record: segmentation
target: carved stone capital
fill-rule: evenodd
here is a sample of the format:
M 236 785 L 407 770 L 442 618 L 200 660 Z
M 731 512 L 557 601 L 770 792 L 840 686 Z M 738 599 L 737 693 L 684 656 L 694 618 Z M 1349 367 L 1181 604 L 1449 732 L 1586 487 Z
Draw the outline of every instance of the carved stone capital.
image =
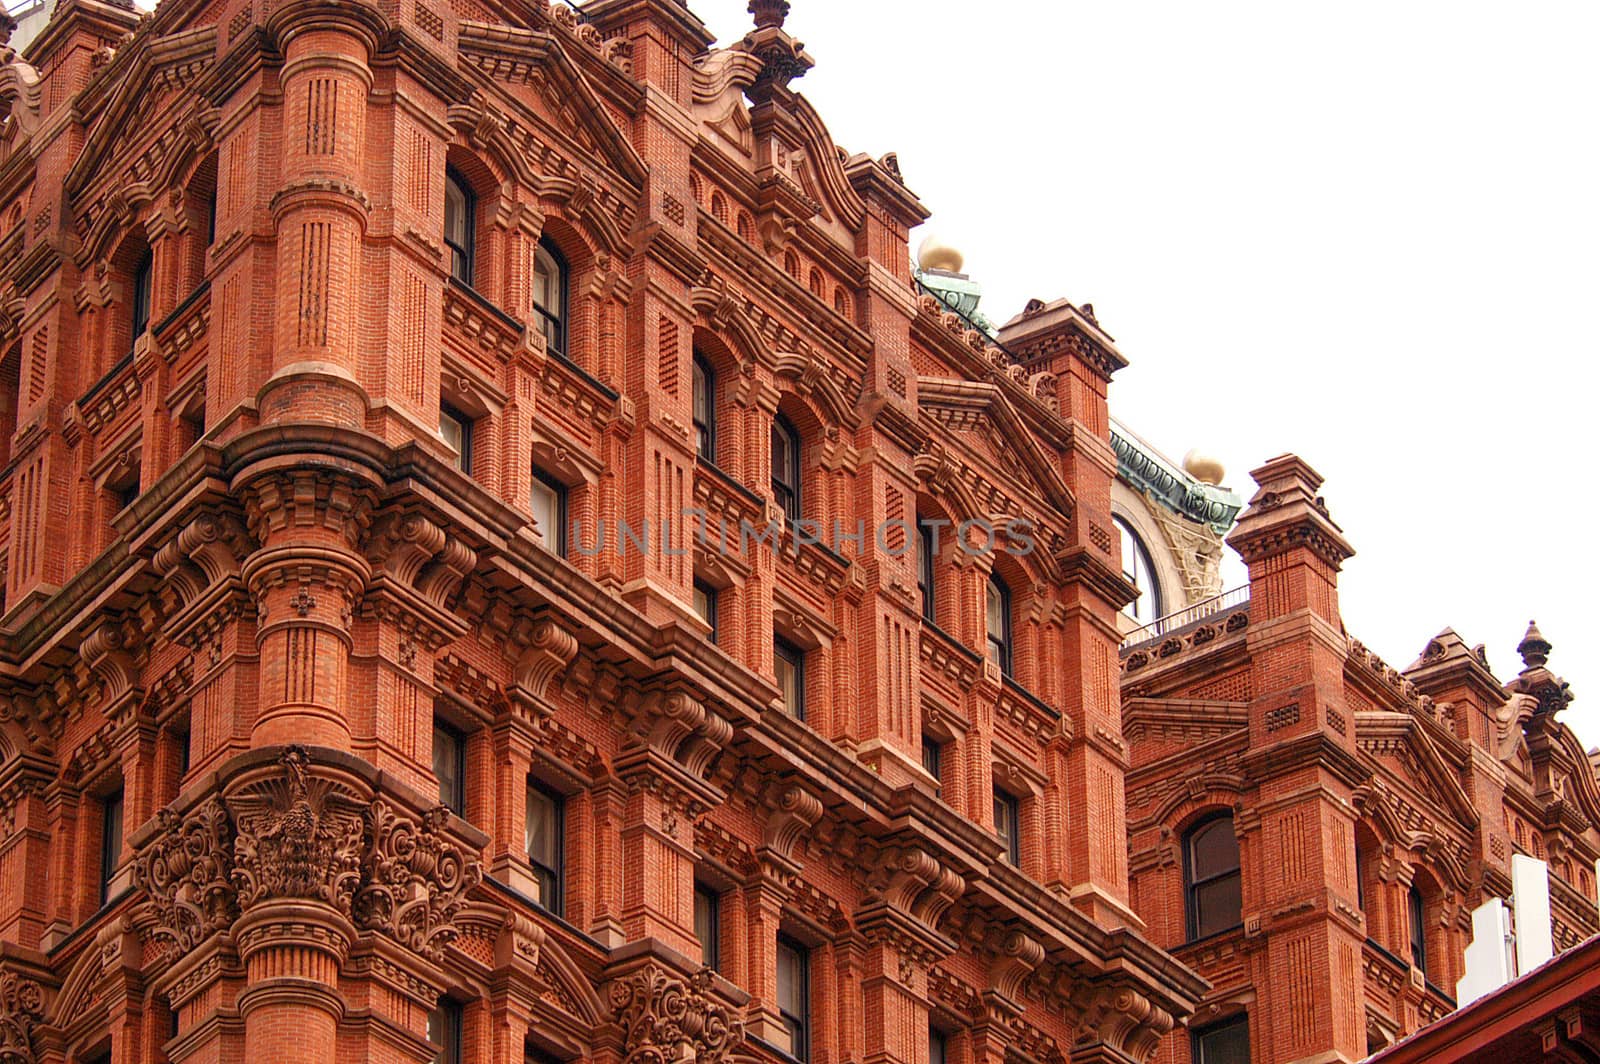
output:
M 134 867 L 134 885 L 149 894 L 156 921 L 151 934 L 164 947 L 170 961 L 198 947 L 211 934 L 229 929 L 238 915 L 238 896 L 234 881 L 234 832 L 227 808 L 215 795 L 182 817 L 168 807 L 157 813 L 161 832 L 138 857 Z
M 239 907 L 243 913 L 260 903 L 273 898 L 299 898 L 324 902 L 349 919 L 353 897 L 360 883 L 366 803 L 341 782 L 313 776 L 305 750 L 291 746 L 278 761 L 277 770 L 252 777 L 225 798 L 236 823 L 232 880 L 239 891 Z
M 364 884 L 357 892 L 353 903 L 356 927 L 386 933 L 401 944 L 435 961 L 442 959 L 444 947 L 460 933 L 455 921 L 466 901 L 466 894 L 483 879 L 480 861 L 445 833 L 450 814 L 442 805 L 415 818 L 382 798 L 373 802 L 367 814 L 366 853 L 362 868 Z
M 608 997 L 622 1035 L 625 1064 L 671 1064 L 683 1060 L 693 1060 L 698 1064 L 723 1064 L 744 1040 L 743 1018 L 717 1001 L 711 991 L 713 975 L 708 968 L 685 980 L 670 975 L 658 967 L 648 965 L 612 982 Z

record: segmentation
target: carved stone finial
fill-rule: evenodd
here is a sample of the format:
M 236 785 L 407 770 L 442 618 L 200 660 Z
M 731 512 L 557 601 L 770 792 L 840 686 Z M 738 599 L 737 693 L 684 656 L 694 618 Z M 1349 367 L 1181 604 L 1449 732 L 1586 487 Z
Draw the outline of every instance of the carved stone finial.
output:
M 1530 620 L 1526 634 L 1516 649 L 1522 658 L 1527 669 L 1543 667 L 1547 662 L 1552 646 L 1540 633 L 1535 621 Z
M 791 7 L 789 0 L 750 0 L 748 10 L 754 17 L 756 29 L 772 28 L 777 29 L 782 27 Z

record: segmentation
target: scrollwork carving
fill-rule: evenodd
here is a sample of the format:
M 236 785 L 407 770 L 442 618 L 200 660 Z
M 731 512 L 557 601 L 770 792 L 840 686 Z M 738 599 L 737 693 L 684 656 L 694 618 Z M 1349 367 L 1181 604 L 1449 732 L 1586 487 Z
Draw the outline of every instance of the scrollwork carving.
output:
M 711 994 L 712 973 L 706 968 L 686 981 L 670 977 L 657 967 L 643 968 L 611 984 L 610 1001 L 622 1031 L 626 1064 L 671 1064 L 689 1057 L 699 1064 L 721 1064 L 744 1039 L 743 1019 L 716 1001 Z
M 460 934 L 454 920 L 465 903 L 465 895 L 482 880 L 481 863 L 442 833 L 450 815 L 443 806 L 423 814 L 420 821 L 397 813 L 386 801 L 378 800 L 368 810 L 364 884 L 355 897 L 355 922 L 358 927 L 381 931 L 430 959 L 439 960 L 446 945 Z
M 210 934 L 228 929 L 238 915 L 237 892 L 234 886 L 234 832 L 225 806 L 214 796 L 182 818 L 168 807 L 157 814 L 163 831 L 138 858 L 134 868 L 135 885 L 149 894 L 157 921 L 152 934 L 164 947 L 171 958 L 198 947 Z
M 32 1043 L 33 1029 L 43 1016 L 44 992 L 39 983 L 10 971 L 0 972 L 0 1064 L 34 1064 L 36 1058 Z

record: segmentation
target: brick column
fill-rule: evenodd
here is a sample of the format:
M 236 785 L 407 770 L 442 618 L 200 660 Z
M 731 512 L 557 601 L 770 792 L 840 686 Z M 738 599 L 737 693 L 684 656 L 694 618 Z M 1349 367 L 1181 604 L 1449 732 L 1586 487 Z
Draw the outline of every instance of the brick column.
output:
M 301 743 L 349 749 L 352 732 L 346 710 L 352 617 L 370 576 L 370 566 L 361 552 L 377 483 L 346 470 L 320 469 L 303 461 L 288 469 L 268 459 L 241 472 L 234 487 L 245 495 L 251 528 L 261 548 L 244 562 L 242 577 L 256 603 L 261 702 L 251 735 L 252 746 Z
M 1251 607 L 1248 641 L 1255 694 L 1249 711 L 1250 751 L 1245 768 L 1259 796 L 1261 846 L 1252 848 L 1259 858 L 1245 873 L 1259 888 L 1245 891 L 1260 907 L 1245 914 L 1247 936 L 1265 936 L 1266 979 L 1260 1013 L 1285 1061 L 1355 1061 L 1364 1055 L 1365 1016 L 1361 994 L 1362 948 L 1366 929 L 1356 901 L 1353 790 L 1366 775 L 1356 756 L 1355 718 L 1345 702 L 1343 672 L 1349 645 L 1339 626 L 1336 586 L 1338 568 L 1353 552 L 1316 493 L 1322 478 L 1297 457 L 1285 455 L 1252 472 L 1259 489 L 1229 540 L 1250 568 Z

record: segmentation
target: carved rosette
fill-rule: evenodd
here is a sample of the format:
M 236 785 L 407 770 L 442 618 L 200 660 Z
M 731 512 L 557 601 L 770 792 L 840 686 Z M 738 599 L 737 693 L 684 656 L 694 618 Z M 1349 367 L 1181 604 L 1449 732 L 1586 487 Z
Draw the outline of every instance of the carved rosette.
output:
M 366 884 L 355 894 L 354 921 L 359 928 L 380 931 L 430 959 L 440 960 L 445 946 L 460 934 L 454 920 L 466 902 L 466 894 L 483 879 L 480 862 L 443 834 L 450 813 L 442 806 L 423 814 L 420 821 L 397 811 L 381 798 L 372 804 L 367 815 L 366 856 L 363 869 Z
M 611 983 L 610 1001 L 623 1036 L 626 1064 L 671 1064 L 689 1058 L 700 1064 L 721 1064 L 744 1039 L 743 1019 L 715 1000 L 711 992 L 711 970 L 704 969 L 686 981 L 670 976 L 660 969 L 647 966 Z
M 34 1064 L 36 1058 L 32 1044 L 33 1027 L 41 1020 L 44 1007 L 44 992 L 39 983 L 10 971 L 0 972 L 0 1064 Z
M 289 749 L 280 760 L 284 775 L 259 781 L 227 800 L 237 825 L 232 880 L 238 891 L 241 912 L 269 898 L 302 898 L 324 902 L 349 918 L 354 894 L 360 885 L 362 847 L 365 828 L 361 803 L 328 780 L 309 776 L 306 752 L 298 747 Z
M 157 814 L 162 831 L 139 857 L 134 868 L 135 884 L 149 894 L 156 921 L 152 934 L 163 945 L 170 960 L 199 946 L 207 937 L 230 927 L 239 914 L 236 889 L 233 882 L 234 860 L 234 831 L 226 809 L 214 796 L 182 818 L 168 807 Z

